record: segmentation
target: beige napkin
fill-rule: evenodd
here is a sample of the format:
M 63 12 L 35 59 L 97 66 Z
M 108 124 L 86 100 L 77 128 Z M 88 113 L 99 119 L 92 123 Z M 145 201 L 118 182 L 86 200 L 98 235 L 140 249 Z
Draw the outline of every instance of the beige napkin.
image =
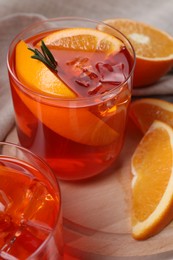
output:
M 156 95 L 161 96 L 170 95 L 167 98 L 171 100 L 171 95 L 173 95 L 173 70 L 171 70 L 167 75 L 161 78 L 158 82 L 151 86 L 140 88 L 134 88 L 133 91 L 133 96 L 151 96 Z M 172 96 L 172 100 L 173 102 L 173 98 Z
M 7 54 L 9 45 L 17 33 L 18 33 L 30 24 L 37 21 L 45 18 L 46 17 L 40 15 L 34 14 L 14 14 L 16 15 L 11 15 L 4 18 L 0 19 L 0 141 L 4 140 L 4 139 L 14 124 L 14 115 L 12 102 L 9 84 L 8 77 L 6 61 Z
M 45 19 L 43 15 L 36 14 L 18 13 L 20 14 L 11 15 L 0 19 L 0 58 L 1 56 L 0 63 L 0 141 L 4 140 L 8 133 L 14 125 L 14 115 L 11 96 L 8 78 L 6 63 L 6 57 L 9 45 L 15 35 L 30 24 L 39 20 Z M 170 72 L 156 84 L 150 87 L 138 89 L 133 89 L 133 95 L 136 96 L 161 95 L 159 96 L 173 94 L 173 76 Z M 159 16 L 158 19 L 159 21 Z

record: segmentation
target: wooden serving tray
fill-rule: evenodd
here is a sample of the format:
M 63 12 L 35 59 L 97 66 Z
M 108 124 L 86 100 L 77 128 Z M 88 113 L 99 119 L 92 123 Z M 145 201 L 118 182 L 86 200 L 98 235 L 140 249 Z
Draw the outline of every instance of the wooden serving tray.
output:
M 142 136 L 133 124 L 129 122 L 126 135 L 124 147 L 116 163 L 108 170 L 94 178 L 83 181 L 71 182 L 59 181 L 62 195 L 62 202 L 64 221 L 64 230 L 65 250 L 74 257 L 67 259 L 111 260 L 120 259 L 124 260 L 129 259 L 149 259 L 156 260 L 173 259 L 173 244 L 172 240 L 173 234 L 173 223 L 169 224 L 164 230 L 157 235 L 145 241 L 137 241 L 132 238 L 131 233 L 130 213 L 131 209 L 131 182 L 130 161 L 133 153 Z M 16 131 L 15 129 L 7 136 L 7 141 L 18 143 Z

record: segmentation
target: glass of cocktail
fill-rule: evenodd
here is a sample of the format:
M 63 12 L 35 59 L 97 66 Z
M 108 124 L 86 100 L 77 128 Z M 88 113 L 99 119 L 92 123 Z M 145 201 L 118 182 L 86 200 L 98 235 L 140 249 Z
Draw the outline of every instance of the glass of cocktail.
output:
M 103 26 L 109 29 L 109 33 L 99 30 L 100 22 L 79 18 L 61 18 L 42 21 L 28 28 L 16 37 L 10 47 L 8 55 L 8 63 L 9 75 L 16 118 L 16 122 L 19 140 L 21 145 L 38 154 L 46 160 L 59 179 L 74 180 L 87 178 L 96 175 L 109 167 L 115 160 L 119 154 L 123 144 L 127 118 L 127 112 L 131 97 L 132 82 L 135 60 L 135 56 L 133 48 L 127 39 L 120 32 L 109 26 Z
M 45 162 L 26 149 L 11 143 L 0 142 L 0 233 L 0 259 L 12 260 L 13 259 L 25 259 L 29 260 L 36 259 L 53 260 L 62 259 L 63 251 L 62 226 L 61 205 L 61 200 L 59 187 L 55 177 L 50 168 Z

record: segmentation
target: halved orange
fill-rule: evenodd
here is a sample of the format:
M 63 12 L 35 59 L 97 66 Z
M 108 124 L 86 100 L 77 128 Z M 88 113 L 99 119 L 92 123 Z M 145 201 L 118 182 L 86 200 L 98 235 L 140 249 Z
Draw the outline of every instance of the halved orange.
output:
M 146 86 L 154 83 L 167 73 L 173 65 L 173 37 L 161 30 L 147 24 L 140 22 L 132 20 L 126 19 L 108 19 L 103 22 L 119 30 L 129 39 L 133 46 L 135 50 L 136 54 L 136 67 L 134 73 L 134 87 Z M 98 30 L 109 32 L 108 26 L 100 25 Z
M 150 98 L 142 98 L 132 102 L 130 105 L 129 114 L 132 119 L 139 129 L 144 133 L 146 132 L 154 121 L 155 120 L 159 120 L 168 124 L 173 128 L 173 104 L 169 102 L 160 99 Z
M 131 171 L 133 175 L 132 186 L 132 234 L 135 239 L 139 240 L 146 239 L 158 233 L 167 225 L 168 225 L 173 218 L 173 147 L 173 129 L 168 125 L 159 121 L 155 121 L 151 126 L 144 136 L 134 152 L 131 162 Z
M 41 98 L 39 103 L 35 100 L 30 98 L 16 88 L 17 93 L 28 108 L 41 122 L 55 132 L 73 141 L 89 145 L 106 145 L 115 141 L 118 136 L 117 132 L 102 120 L 91 112 L 87 107 L 83 108 L 61 108 L 54 105 L 42 103 Z M 31 58 L 32 54 L 25 42 L 21 41 L 16 45 L 16 72 L 17 76 L 22 83 L 33 90 L 51 96 L 49 95 L 75 99 L 76 95 L 57 77 L 41 62 Z M 76 50 L 76 56 L 78 50 L 94 52 L 96 51 L 103 52 L 107 55 L 113 52 L 119 52 L 123 44 L 121 41 L 112 36 L 94 29 L 79 28 L 66 29 L 53 32 L 43 39 L 44 43 L 52 48 L 71 50 L 71 49 Z

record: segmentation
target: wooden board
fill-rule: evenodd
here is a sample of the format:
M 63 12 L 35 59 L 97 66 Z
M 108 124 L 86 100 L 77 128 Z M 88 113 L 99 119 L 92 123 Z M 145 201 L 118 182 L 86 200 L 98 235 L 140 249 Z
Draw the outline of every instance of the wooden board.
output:
M 88 180 L 75 182 L 69 182 L 59 181 L 62 195 L 62 199 L 64 222 L 64 231 L 65 247 L 66 251 L 76 257 L 75 259 L 113 260 L 114 259 L 162 259 L 173 259 L 173 245 L 172 241 L 173 233 L 173 225 L 172 223 L 159 234 L 145 241 L 135 241 L 131 235 L 130 213 L 131 205 L 131 182 L 130 163 L 131 157 L 142 136 L 132 123 L 129 123 L 126 136 L 124 148 L 115 164 L 108 170 L 94 178 Z M 17 143 L 17 137 L 15 128 L 11 134 L 7 137 L 7 141 L 11 141 Z

